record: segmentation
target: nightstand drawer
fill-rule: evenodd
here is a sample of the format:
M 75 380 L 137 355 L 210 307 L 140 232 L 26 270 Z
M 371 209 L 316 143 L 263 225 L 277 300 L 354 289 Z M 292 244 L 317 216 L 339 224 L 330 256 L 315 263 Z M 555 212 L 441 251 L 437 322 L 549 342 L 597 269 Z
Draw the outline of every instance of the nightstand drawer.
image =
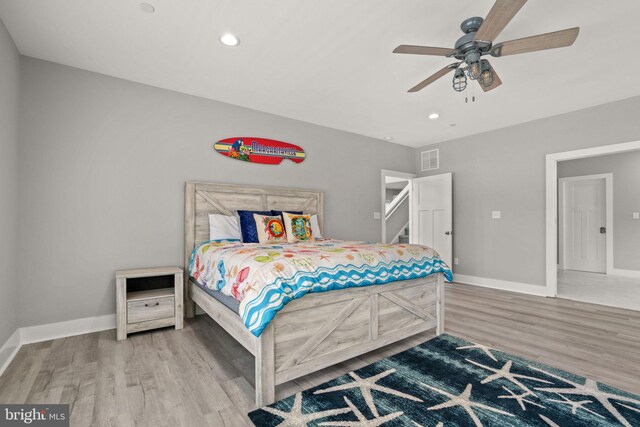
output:
M 174 296 L 166 296 L 157 298 L 145 299 L 133 301 L 129 301 L 127 304 L 127 323 L 129 324 L 152 320 L 174 317 L 175 315 L 175 301 Z

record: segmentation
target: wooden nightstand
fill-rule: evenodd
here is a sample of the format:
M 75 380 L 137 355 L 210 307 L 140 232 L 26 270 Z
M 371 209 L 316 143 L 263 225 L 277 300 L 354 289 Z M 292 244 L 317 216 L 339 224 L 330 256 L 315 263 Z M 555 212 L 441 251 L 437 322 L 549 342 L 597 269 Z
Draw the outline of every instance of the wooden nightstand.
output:
M 116 272 L 117 310 L 117 340 L 127 339 L 127 334 L 152 329 L 171 326 L 175 325 L 175 329 L 183 329 L 183 270 L 176 267 L 145 268 L 144 269 L 122 270 Z

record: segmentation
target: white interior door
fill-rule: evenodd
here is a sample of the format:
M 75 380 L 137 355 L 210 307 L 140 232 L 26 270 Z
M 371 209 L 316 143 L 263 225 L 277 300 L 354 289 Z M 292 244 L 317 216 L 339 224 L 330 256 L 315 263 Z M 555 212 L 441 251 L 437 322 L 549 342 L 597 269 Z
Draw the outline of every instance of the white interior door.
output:
M 606 273 L 606 182 L 604 178 L 586 179 L 577 179 L 569 178 L 560 180 L 560 251 L 562 255 L 561 266 L 565 269 L 601 273 Z
M 452 242 L 453 238 L 452 221 L 452 173 L 438 175 L 414 179 L 412 192 L 413 196 L 411 225 L 410 229 L 411 243 L 426 245 L 436 250 L 442 259 L 449 267 L 453 267 L 453 262 Z

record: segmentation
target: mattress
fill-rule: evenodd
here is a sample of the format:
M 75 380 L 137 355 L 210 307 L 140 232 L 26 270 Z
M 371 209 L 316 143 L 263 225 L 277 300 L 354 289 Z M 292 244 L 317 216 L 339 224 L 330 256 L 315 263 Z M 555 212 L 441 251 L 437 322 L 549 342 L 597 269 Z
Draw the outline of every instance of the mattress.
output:
M 255 336 L 259 336 L 278 311 L 291 301 L 311 292 L 323 292 L 354 287 L 379 285 L 397 281 L 415 279 L 442 272 L 449 282 L 452 278 L 451 271 L 433 249 L 424 246 L 405 244 L 398 245 L 332 240 L 328 239 L 316 242 L 304 242 L 288 244 L 261 244 L 224 241 L 205 241 L 194 249 L 190 260 L 189 275 L 207 291 L 214 290 L 239 302 L 238 312 L 246 328 Z
M 240 302 L 231 296 L 225 295 L 221 291 L 213 290 L 201 285 L 194 279 L 190 276 L 190 282 L 195 284 L 209 295 L 218 301 L 237 314 L 239 313 Z

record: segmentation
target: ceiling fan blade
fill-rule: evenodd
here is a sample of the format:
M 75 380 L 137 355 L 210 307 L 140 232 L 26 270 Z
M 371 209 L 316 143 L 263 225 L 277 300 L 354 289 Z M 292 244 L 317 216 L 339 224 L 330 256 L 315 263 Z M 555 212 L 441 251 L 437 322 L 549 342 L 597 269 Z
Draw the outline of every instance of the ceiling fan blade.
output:
M 486 92 L 490 91 L 503 84 L 500 78 L 493 67 L 492 65 L 491 67 L 492 72 L 493 71 L 494 75 L 494 79 L 493 83 L 489 86 L 484 86 L 482 83 L 478 82 L 485 93 Z
M 475 40 L 489 42 L 493 42 L 496 38 L 524 5 L 528 0 L 496 0 L 496 1 L 480 28 L 475 35 Z
M 580 27 L 573 28 L 539 35 L 496 44 L 491 51 L 491 56 L 498 57 L 531 52 L 571 46 L 578 37 Z
M 422 46 L 406 45 L 401 45 L 394 49 L 393 53 L 409 54 L 420 55 L 427 55 L 442 56 L 446 57 L 450 56 L 456 52 L 456 49 L 433 47 Z
M 449 65 L 438 71 L 417 85 L 407 91 L 411 93 L 417 92 L 423 89 L 427 86 L 456 69 L 459 64 L 458 62 L 453 64 Z

